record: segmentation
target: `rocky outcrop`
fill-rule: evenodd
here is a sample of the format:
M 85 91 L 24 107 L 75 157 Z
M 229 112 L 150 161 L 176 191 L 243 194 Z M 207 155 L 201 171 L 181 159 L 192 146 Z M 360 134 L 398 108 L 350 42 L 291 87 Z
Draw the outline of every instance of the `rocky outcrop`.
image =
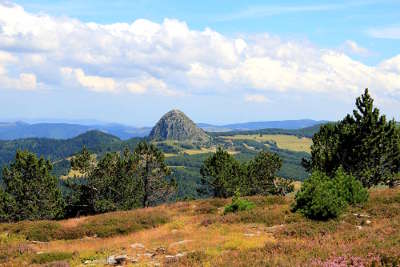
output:
M 178 110 L 171 110 L 163 116 L 153 128 L 148 138 L 153 141 L 163 141 L 168 140 L 185 141 L 189 141 L 195 143 L 204 143 L 209 142 L 210 138 L 202 129 L 198 128 L 194 122 L 182 112 Z

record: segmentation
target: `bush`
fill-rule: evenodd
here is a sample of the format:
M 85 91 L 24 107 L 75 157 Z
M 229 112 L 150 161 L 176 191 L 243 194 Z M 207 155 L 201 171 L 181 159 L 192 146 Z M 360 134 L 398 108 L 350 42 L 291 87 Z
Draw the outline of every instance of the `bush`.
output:
M 368 199 L 368 190 L 363 187 L 361 182 L 351 175 L 346 174 L 343 168 L 339 168 L 335 174 L 335 181 L 338 188 L 340 194 L 348 204 L 352 205 L 365 203 Z
M 292 211 L 298 211 L 310 219 L 325 220 L 338 217 L 343 212 L 347 205 L 360 204 L 366 202 L 368 198 L 368 191 L 362 187 L 361 183 L 352 176 L 345 173 L 341 167 L 336 171 L 334 179 L 332 179 L 322 172 L 318 171 L 314 171 L 310 177 L 305 181 L 300 190 L 295 197 L 296 201 L 292 208 Z
M 252 202 L 245 199 L 240 198 L 239 191 L 236 191 L 235 195 L 232 200 L 232 203 L 226 206 L 224 210 L 224 214 L 231 213 L 231 212 L 234 213 L 238 211 L 242 211 L 249 210 L 253 209 L 255 206 L 256 205 Z
M 225 207 L 224 212 L 226 214 L 232 212 L 242 211 L 249 210 L 255 207 L 255 204 L 252 202 L 245 199 L 236 199 L 238 200 L 231 202 L 233 203 Z

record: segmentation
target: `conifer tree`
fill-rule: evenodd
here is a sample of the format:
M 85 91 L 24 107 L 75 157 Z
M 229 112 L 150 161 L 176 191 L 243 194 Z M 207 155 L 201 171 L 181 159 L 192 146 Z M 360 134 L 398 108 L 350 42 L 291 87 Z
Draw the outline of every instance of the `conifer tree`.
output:
M 7 204 L 2 208 L 9 212 L 8 219 L 17 221 L 22 220 L 51 219 L 61 218 L 64 214 L 64 203 L 57 178 L 50 174 L 52 167 L 51 162 L 42 158 L 38 159 L 35 154 L 25 151 L 17 151 L 14 162 L 3 169 L 4 192 L 1 197 Z
M 356 99 L 356 108 L 352 115 L 348 115 L 341 121 L 335 124 L 330 124 L 322 126 L 320 130 L 313 138 L 313 144 L 311 150 L 311 161 L 303 161 L 305 168 L 323 171 L 331 176 L 341 165 L 345 171 L 354 175 L 367 187 L 383 183 L 390 185 L 394 183 L 393 179 L 399 171 L 400 165 L 400 142 L 399 131 L 394 120 L 388 121 L 384 115 L 380 115 L 379 109 L 374 107 L 372 98 L 366 88 L 364 94 Z

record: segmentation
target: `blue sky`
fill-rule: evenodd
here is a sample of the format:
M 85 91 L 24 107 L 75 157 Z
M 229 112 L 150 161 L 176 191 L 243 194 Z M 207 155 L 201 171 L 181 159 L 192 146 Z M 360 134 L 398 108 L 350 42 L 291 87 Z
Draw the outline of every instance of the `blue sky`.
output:
M 53 0 L 49 1 L 0 1 L 0 116 L 0 120 L 50 118 L 75 120 L 90 119 L 136 125 L 152 125 L 163 113 L 173 108 L 180 108 L 196 121 L 222 124 L 232 122 L 307 118 L 336 120 L 342 117 L 353 108 L 354 98 L 361 93 L 364 87 L 370 87 L 379 107 L 391 117 L 399 119 L 400 83 L 400 1 L 283 1 L 194 1 L 103 1 Z

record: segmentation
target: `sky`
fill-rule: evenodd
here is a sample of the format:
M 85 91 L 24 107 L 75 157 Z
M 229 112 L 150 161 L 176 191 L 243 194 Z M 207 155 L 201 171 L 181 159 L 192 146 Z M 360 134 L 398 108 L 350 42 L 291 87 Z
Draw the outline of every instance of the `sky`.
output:
M 120 123 L 136 126 L 151 126 L 170 109 L 179 108 L 197 122 L 220 124 L 239 122 L 294 119 L 339 120 L 354 109 L 355 99 L 367 86 L 381 111 L 391 118 L 400 119 L 400 1 L 371 0 L 319 1 L 254 1 L 209 0 L 197 1 L 137 0 L 115 1 L 91 0 L 22 0 L 8 1 L 0 0 L 0 121 L 20 120 L 83 121 L 91 120 Z

